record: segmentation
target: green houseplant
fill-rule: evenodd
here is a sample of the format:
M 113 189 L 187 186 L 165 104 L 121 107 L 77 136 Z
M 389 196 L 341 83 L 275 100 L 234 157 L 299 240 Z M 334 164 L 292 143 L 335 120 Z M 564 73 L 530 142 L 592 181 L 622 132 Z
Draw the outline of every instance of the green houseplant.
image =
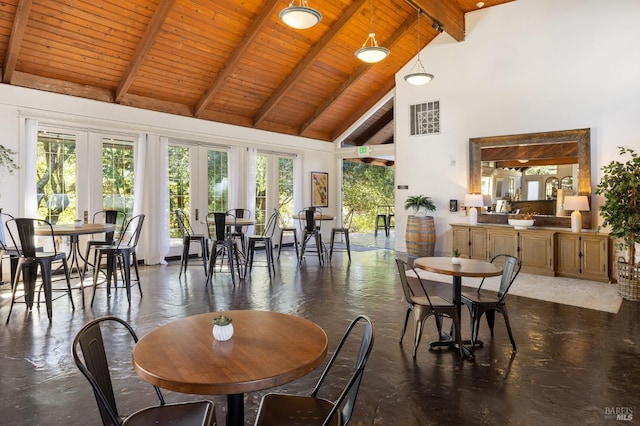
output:
M 434 219 L 432 216 L 428 216 L 428 212 L 436 210 L 436 206 L 431 198 L 423 195 L 414 195 L 408 197 L 404 204 L 405 210 L 414 209 L 414 214 L 408 216 L 405 234 L 405 239 L 407 250 L 407 254 L 411 257 L 418 257 L 433 256 L 435 247 L 435 230 Z
M 635 244 L 640 243 L 640 206 L 638 199 L 640 188 L 640 155 L 630 148 L 618 147 L 620 156 L 626 155 L 630 156 L 625 163 L 615 160 L 602 167 L 603 176 L 594 193 L 605 197 L 605 203 L 600 208 L 600 213 L 603 219 L 603 226 L 610 226 L 610 238 L 616 239 L 618 248 L 627 250 L 627 259 L 621 258 L 617 261 L 619 292 L 623 298 L 636 301 L 640 299 L 640 275 L 638 266 L 635 261 L 636 253 Z
M 0 145 L 0 169 L 5 168 L 9 173 L 13 173 L 18 167 L 14 161 L 13 156 L 17 153 L 1 144 Z
M 406 199 L 404 206 L 406 210 L 413 209 L 415 210 L 414 216 L 427 216 L 427 212 L 436 210 L 436 207 L 434 203 L 431 198 L 423 195 L 416 195 L 410 196 Z

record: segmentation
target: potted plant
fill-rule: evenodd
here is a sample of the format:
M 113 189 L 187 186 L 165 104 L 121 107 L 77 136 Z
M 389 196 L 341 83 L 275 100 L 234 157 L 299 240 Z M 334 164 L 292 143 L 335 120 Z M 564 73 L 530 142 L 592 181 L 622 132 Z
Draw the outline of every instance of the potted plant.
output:
M 227 316 L 221 315 L 213 318 L 213 330 L 212 330 L 214 338 L 219 341 L 225 341 L 230 339 L 234 333 L 234 329 L 232 323 L 232 319 Z
M 428 212 L 436 210 L 436 206 L 431 198 L 423 195 L 414 195 L 408 197 L 404 204 L 405 210 L 414 209 L 414 214 L 408 216 L 405 234 L 405 240 L 407 248 L 407 254 L 411 257 L 418 257 L 433 256 L 435 247 L 435 234 L 434 217 L 428 216 Z
M 638 200 L 640 185 L 640 155 L 630 148 L 619 147 L 619 155 L 630 155 L 629 159 L 623 163 L 615 160 L 602 168 L 603 176 L 594 193 L 605 197 L 605 203 L 600 208 L 600 213 L 603 219 L 603 226 L 610 226 L 610 238 L 616 239 L 618 249 L 627 250 L 627 258 L 621 257 L 617 263 L 619 291 L 622 297 L 628 300 L 640 301 L 640 269 L 636 263 L 636 244 L 640 243 L 640 204 Z
M 5 168 L 9 173 L 13 173 L 18 167 L 14 161 L 13 156 L 17 153 L 1 144 L 0 145 L 0 169 Z
M 457 249 L 453 249 L 453 255 L 451 260 L 452 262 L 452 264 L 461 264 L 461 259 L 460 255 L 461 255 L 459 250 Z

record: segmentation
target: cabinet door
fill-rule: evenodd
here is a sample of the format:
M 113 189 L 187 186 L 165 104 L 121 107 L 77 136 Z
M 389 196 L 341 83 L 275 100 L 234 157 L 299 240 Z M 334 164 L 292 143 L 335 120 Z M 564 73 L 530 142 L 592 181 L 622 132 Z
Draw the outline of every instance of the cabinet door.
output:
M 452 226 L 453 234 L 453 245 L 452 249 L 458 249 L 460 253 L 462 258 L 469 258 L 470 253 L 469 252 L 469 228 L 466 226 Z
M 559 275 L 577 276 L 581 273 L 580 266 L 581 262 L 579 254 L 580 254 L 580 240 L 577 235 L 563 234 L 558 234 L 557 237 L 556 247 L 557 263 L 557 271 Z
M 516 256 L 518 256 L 517 249 L 517 232 L 511 229 L 492 229 L 488 231 L 489 253 L 489 259 L 499 254 L 506 254 Z
M 477 228 L 471 227 L 469 232 L 470 250 L 469 257 L 472 259 L 487 260 L 487 233 L 485 229 L 481 228 Z
M 542 232 L 533 232 L 521 231 L 519 234 L 519 256 L 522 262 L 522 272 L 550 275 L 554 275 L 553 266 L 553 234 Z
M 582 236 L 581 240 L 582 240 L 581 248 L 582 254 L 582 274 L 587 278 L 602 281 L 608 281 L 608 237 L 606 238 L 593 236 Z

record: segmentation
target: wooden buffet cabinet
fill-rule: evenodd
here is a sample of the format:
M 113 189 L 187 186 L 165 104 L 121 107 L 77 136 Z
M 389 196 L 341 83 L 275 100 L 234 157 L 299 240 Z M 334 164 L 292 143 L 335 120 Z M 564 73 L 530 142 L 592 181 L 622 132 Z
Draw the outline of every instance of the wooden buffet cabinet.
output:
M 524 230 L 517 230 L 510 226 L 500 225 L 484 225 L 452 224 L 453 238 L 453 248 L 458 249 L 463 257 L 475 259 L 489 260 L 497 254 L 509 254 L 519 257 L 522 262 L 522 272 L 541 275 L 569 277 L 604 282 L 610 282 L 611 260 L 611 242 L 608 234 L 585 231 L 578 233 L 558 228 L 532 228 Z

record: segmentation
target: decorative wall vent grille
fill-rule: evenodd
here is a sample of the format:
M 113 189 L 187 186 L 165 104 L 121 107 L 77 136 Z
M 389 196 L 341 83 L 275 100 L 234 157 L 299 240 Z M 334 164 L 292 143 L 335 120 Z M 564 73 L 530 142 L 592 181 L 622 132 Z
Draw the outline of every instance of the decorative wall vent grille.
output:
M 439 101 L 434 101 L 426 103 L 413 105 L 410 106 L 411 110 L 410 117 L 411 115 L 411 135 L 423 135 L 440 134 L 440 120 Z

